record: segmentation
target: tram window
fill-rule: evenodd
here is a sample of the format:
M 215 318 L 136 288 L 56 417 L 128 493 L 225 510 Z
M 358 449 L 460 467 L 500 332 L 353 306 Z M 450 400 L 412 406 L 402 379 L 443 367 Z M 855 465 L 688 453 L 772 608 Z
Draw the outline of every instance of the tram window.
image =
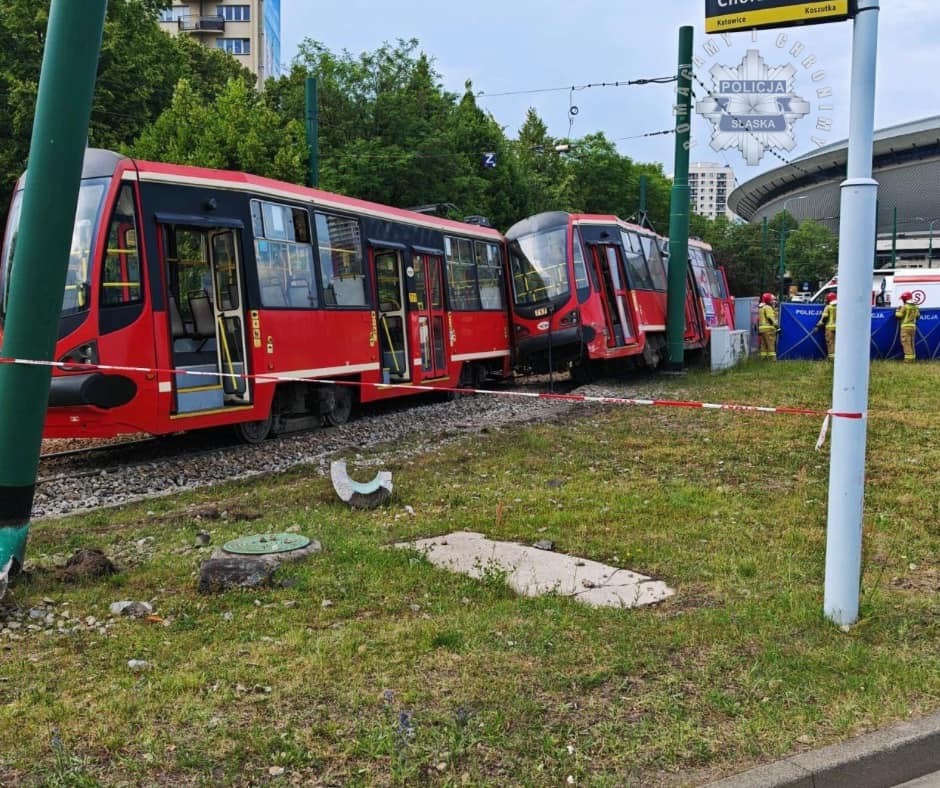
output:
M 126 305 L 142 301 L 140 262 L 138 252 L 137 233 L 132 186 L 126 183 L 120 191 L 108 229 L 107 244 L 101 278 L 101 295 L 100 299 L 102 307 Z
M 453 238 L 444 236 L 448 291 L 451 308 L 455 310 L 479 310 L 482 306 L 475 272 L 470 240 Z
M 716 264 L 712 253 L 703 250 L 703 255 L 706 261 L 706 267 L 712 284 L 715 297 L 722 298 L 728 298 L 724 280 L 720 273 Z
M 253 200 L 251 204 L 252 225 L 255 236 L 255 250 L 262 307 L 315 308 L 319 303 L 315 285 L 313 248 L 310 244 L 309 218 L 306 210 L 264 201 Z
M 565 226 L 524 236 L 514 241 L 510 247 L 510 265 L 514 302 L 518 305 L 534 304 L 543 301 L 565 298 L 570 293 L 566 264 L 566 242 L 567 232 Z
M 706 297 L 721 298 L 723 289 L 718 280 L 717 272 L 709 264 L 708 258 L 703 250 L 697 247 L 690 247 L 689 252 L 695 279 L 701 295 Z
M 480 304 L 482 309 L 488 309 L 499 310 L 504 308 L 503 283 L 504 272 L 499 246 L 496 244 L 477 241 L 476 244 L 477 274 L 480 290 Z
M 646 290 L 653 290 L 654 286 L 643 255 L 638 236 L 634 233 L 621 230 L 621 235 L 629 284 L 633 289 Z
M 315 218 L 321 280 L 324 304 L 330 306 L 348 307 L 368 305 L 361 236 L 358 222 L 354 219 L 317 212 Z
M 575 280 L 575 285 L 580 303 L 586 298 L 590 291 L 590 284 L 588 276 L 588 271 L 581 242 L 581 235 L 579 231 L 575 231 L 573 241 L 573 264 Z
M 645 235 L 639 236 L 647 263 L 648 268 L 654 289 L 664 292 L 667 288 L 667 276 L 663 259 L 660 253 L 659 246 L 655 238 Z

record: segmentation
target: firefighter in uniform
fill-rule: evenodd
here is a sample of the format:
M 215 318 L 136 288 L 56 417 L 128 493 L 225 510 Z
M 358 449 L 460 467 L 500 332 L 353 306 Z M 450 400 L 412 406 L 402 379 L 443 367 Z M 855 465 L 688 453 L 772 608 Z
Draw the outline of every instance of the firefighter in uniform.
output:
M 826 305 L 816 326 L 816 329 L 825 328 L 825 339 L 828 359 L 833 361 L 835 350 L 835 340 L 836 318 L 837 296 L 835 292 L 830 292 L 826 297 Z
M 759 351 L 761 359 L 776 359 L 776 345 L 778 326 L 777 312 L 774 307 L 775 297 L 770 293 L 764 293 L 761 298 L 758 316 L 759 346 Z
M 913 296 L 911 292 L 903 292 L 900 297 L 902 304 L 895 313 L 900 323 L 900 339 L 904 354 L 904 362 L 914 362 L 916 358 L 915 347 L 916 326 L 920 313 L 919 307 L 913 301 Z

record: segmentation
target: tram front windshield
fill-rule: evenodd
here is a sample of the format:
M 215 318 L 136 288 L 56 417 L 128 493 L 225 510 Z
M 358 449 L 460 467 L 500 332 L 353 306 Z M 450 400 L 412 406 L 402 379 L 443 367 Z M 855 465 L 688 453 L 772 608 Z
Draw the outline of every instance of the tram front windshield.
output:
M 570 290 L 566 252 L 567 228 L 563 226 L 554 229 L 522 236 L 510 243 L 510 263 L 514 302 L 517 306 L 521 306 L 553 301 L 563 301 L 568 297 Z
M 91 266 L 91 253 L 95 229 L 108 183 L 107 179 L 84 180 L 80 188 L 69 254 L 69 260 L 61 314 L 66 315 L 87 310 L 90 290 Z M 5 319 L 9 309 L 10 286 L 15 257 L 23 195 L 23 191 L 19 189 L 13 197 L 0 259 L 0 319 Z

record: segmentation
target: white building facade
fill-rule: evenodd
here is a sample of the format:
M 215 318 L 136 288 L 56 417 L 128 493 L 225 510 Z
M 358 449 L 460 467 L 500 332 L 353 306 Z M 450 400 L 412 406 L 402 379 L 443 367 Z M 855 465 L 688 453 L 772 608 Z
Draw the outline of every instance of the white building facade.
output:
M 220 2 L 216 0 L 174 0 L 173 5 L 160 13 L 159 19 L 161 28 L 173 35 L 191 35 L 203 45 L 225 51 L 258 76 L 259 87 L 267 78 L 280 76 L 280 0 L 243 0 L 239 2 Z
M 691 207 L 693 212 L 713 220 L 720 216 L 724 216 L 730 219 L 736 218 L 734 214 L 728 207 L 728 197 L 737 185 L 733 170 L 727 166 L 710 163 L 691 163 L 689 170 L 689 180 Z

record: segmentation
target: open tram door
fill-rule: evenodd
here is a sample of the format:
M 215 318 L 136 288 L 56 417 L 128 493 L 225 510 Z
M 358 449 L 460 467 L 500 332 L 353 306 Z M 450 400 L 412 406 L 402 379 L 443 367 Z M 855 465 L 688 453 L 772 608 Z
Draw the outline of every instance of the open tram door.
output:
M 696 346 L 704 345 L 706 338 L 706 318 L 703 313 L 704 307 L 704 300 L 697 282 L 690 267 L 688 272 L 686 285 L 687 291 L 685 302 L 685 316 L 684 339 L 686 343 Z
M 594 267 L 600 284 L 601 296 L 607 333 L 607 348 L 617 348 L 637 343 L 630 305 L 628 288 L 621 248 L 617 244 L 590 243 Z
M 412 267 L 414 274 L 414 299 L 411 305 L 416 330 L 423 379 L 447 378 L 447 340 L 443 288 L 443 257 L 438 253 L 415 249 L 412 258 Z
M 411 381 L 411 375 L 404 279 L 403 253 L 404 247 L 396 244 L 384 244 L 373 249 L 378 308 L 377 325 L 383 377 L 393 383 Z
M 175 396 L 175 414 L 180 415 L 248 406 L 252 401 L 252 387 L 247 377 L 243 288 L 239 230 L 233 227 L 202 227 L 164 223 L 161 227 L 167 291 L 167 304 L 171 333 L 171 363 L 175 372 L 172 385 Z

